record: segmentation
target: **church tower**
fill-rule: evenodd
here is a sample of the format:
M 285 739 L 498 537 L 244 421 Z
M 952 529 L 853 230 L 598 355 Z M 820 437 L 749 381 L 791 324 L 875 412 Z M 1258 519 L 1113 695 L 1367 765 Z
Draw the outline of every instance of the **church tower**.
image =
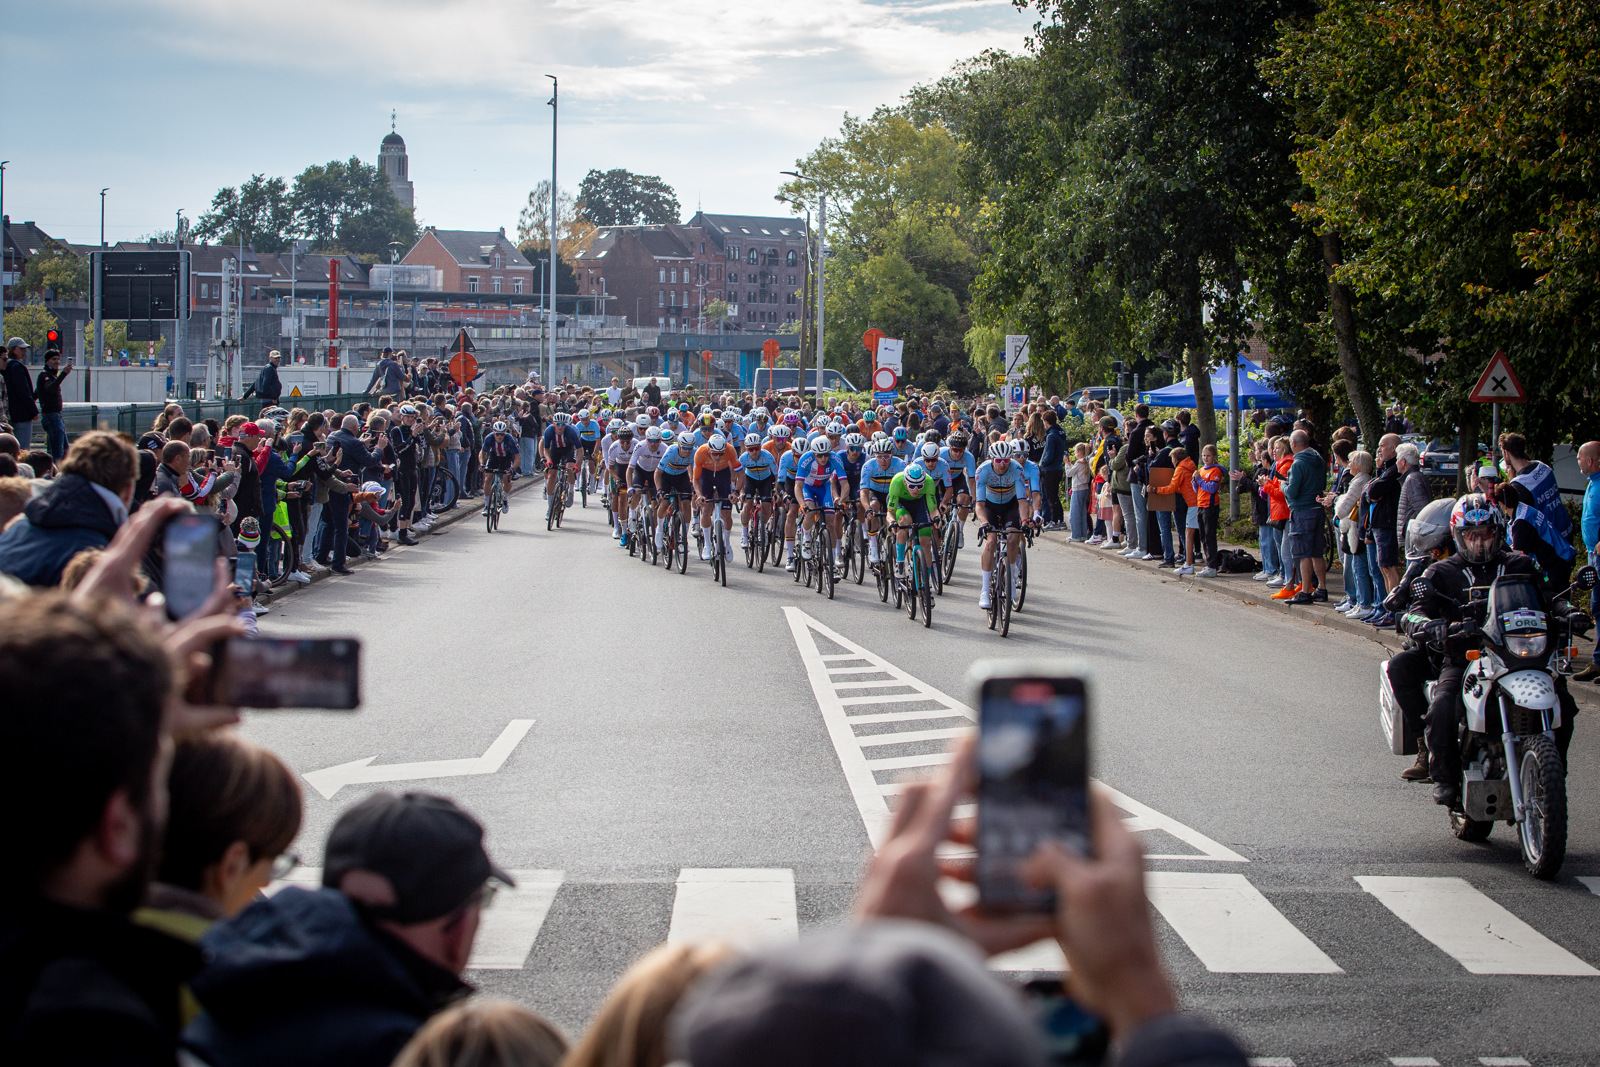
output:
M 408 158 L 404 141 L 395 130 L 395 113 L 391 112 L 391 133 L 382 139 L 378 165 L 390 182 L 392 190 L 402 206 L 414 209 L 414 188 L 408 173 Z

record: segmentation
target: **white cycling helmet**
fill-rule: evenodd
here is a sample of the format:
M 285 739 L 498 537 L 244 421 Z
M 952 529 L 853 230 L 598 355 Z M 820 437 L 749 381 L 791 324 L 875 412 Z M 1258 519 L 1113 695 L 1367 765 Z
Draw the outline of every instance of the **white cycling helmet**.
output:
M 658 427 L 650 426 L 645 432 L 646 440 L 652 443 L 662 441 L 662 432 Z
M 873 433 L 871 438 L 873 442 L 888 440 L 889 436 L 886 432 L 879 430 Z
M 830 435 L 840 435 L 844 433 L 845 427 L 843 423 L 838 421 L 834 421 L 827 426 L 826 432 Z
M 613 418 L 607 423 L 607 432 L 614 434 L 624 425 L 621 419 Z
M 591 416 L 591 411 L 587 408 L 582 408 L 578 414 L 579 418 L 586 419 Z
M 772 437 L 780 439 L 789 438 L 792 432 L 789 426 L 779 423 L 772 427 L 770 433 Z
M 791 441 L 791 450 L 797 454 L 806 451 L 807 443 L 803 437 L 798 436 L 794 436 Z
M 759 448 L 762 442 L 760 435 L 753 433 L 748 433 L 744 439 L 744 446 Z
M 860 433 L 852 432 L 845 436 L 844 441 L 845 446 L 850 450 L 861 450 L 865 444 L 865 439 Z
M 914 491 L 921 486 L 926 477 L 926 471 L 919 464 L 913 463 L 905 468 L 903 473 L 906 485 Z
M 565 412 L 555 412 L 552 417 L 554 424 L 564 426 L 570 424 L 571 420 L 571 415 Z
M 650 416 L 643 414 L 639 414 L 635 420 L 635 425 L 642 429 L 648 428 L 651 424 Z
M 875 437 L 868 447 L 870 455 L 879 456 L 892 455 L 894 451 L 893 443 L 885 437 Z
M 921 450 L 921 454 L 924 459 L 930 462 L 937 460 L 939 456 L 940 450 L 938 444 L 931 442 L 927 442 L 922 445 Z
M 614 410 L 608 407 L 602 410 L 600 414 L 600 418 L 609 420 L 612 419 L 615 414 Z
M 721 452 L 725 450 L 727 443 L 727 439 L 720 433 L 714 433 L 710 438 L 708 443 L 712 452 Z
M 499 433 L 504 433 L 508 432 L 508 425 L 503 421 L 496 421 L 492 427 L 492 432 Z
M 810 448 L 812 452 L 820 455 L 830 453 L 831 447 L 825 436 L 818 436 L 811 441 Z

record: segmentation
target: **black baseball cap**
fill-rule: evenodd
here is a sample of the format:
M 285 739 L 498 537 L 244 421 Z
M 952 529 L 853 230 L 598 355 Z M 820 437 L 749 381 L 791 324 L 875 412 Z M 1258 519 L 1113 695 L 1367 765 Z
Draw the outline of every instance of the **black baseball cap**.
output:
M 464 904 L 492 878 L 513 887 L 516 880 L 490 860 L 483 846 L 482 824 L 448 798 L 428 794 L 379 792 L 346 810 L 332 828 L 325 849 L 323 886 L 337 889 L 346 874 L 359 869 L 385 877 L 395 890 L 396 902 L 392 907 L 365 907 L 374 916 L 402 923 L 423 922 L 443 916 Z

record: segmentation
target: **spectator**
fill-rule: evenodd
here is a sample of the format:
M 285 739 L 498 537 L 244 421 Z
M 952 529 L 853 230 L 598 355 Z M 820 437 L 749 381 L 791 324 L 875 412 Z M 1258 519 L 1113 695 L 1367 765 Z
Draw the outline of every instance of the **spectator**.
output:
M 1065 468 L 1064 473 L 1069 482 L 1070 541 L 1087 542 L 1089 537 L 1089 505 L 1092 495 L 1091 484 L 1092 476 L 1089 463 L 1089 445 L 1085 442 L 1079 442 L 1073 448 L 1074 462 Z
M 22 337 L 14 336 L 8 340 L 5 365 L 0 375 L 3 379 L 7 401 L 7 416 L 11 426 L 11 431 L 22 448 L 31 446 L 33 425 L 40 411 L 35 399 L 33 384 L 29 377 L 25 360 L 31 345 Z
M 1226 473 L 1217 463 L 1217 450 L 1215 445 L 1206 445 L 1202 448 L 1200 465 L 1193 477 L 1197 500 L 1196 509 L 1199 515 L 1197 538 L 1205 566 L 1197 575 L 1201 577 L 1217 577 L 1219 559 L 1217 541 L 1220 516 L 1220 490 Z
M 1368 520 L 1372 549 L 1377 561 L 1385 590 L 1393 590 L 1400 579 L 1400 545 L 1404 542 L 1397 534 L 1397 517 L 1401 487 L 1401 477 L 1396 460 L 1396 451 L 1402 440 L 1397 434 L 1389 433 L 1380 439 L 1376 457 L 1377 467 L 1374 477 L 1366 489 L 1369 516 Z M 1375 625 L 1388 625 L 1393 621 L 1384 614 L 1373 620 Z
M 60 384 L 71 373 L 72 367 L 61 370 L 61 355 L 58 351 L 47 352 L 44 369 L 38 374 L 34 388 L 34 396 L 40 412 L 39 420 L 46 434 L 46 446 L 51 458 L 59 459 L 65 456 L 68 443 L 63 416 L 63 397 Z
M 1327 562 L 1323 555 L 1326 545 L 1326 515 L 1320 500 L 1326 480 L 1326 467 L 1322 457 L 1311 445 L 1308 430 L 1297 429 L 1290 435 L 1289 445 L 1293 458 L 1288 479 L 1284 487 L 1284 495 L 1290 511 L 1289 530 L 1291 552 L 1298 562 L 1300 571 L 1300 587 L 1289 603 L 1304 604 L 1328 600 L 1325 586 Z
M 385 347 L 378 362 L 375 366 L 368 384 L 363 392 L 370 395 L 375 392 L 380 395 L 397 396 L 401 395 L 403 383 L 403 371 L 400 364 L 396 361 L 393 348 Z
M 187 444 L 181 441 L 170 441 L 161 449 L 161 462 L 157 469 L 152 495 L 187 498 L 187 492 L 191 450 Z
M 1114 533 L 1122 534 L 1122 540 L 1113 539 L 1113 543 L 1122 546 L 1119 554 L 1128 555 L 1131 550 L 1128 546 L 1135 542 L 1136 522 L 1133 517 L 1133 504 L 1128 457 L 1130 445 L 1124 441 L 1112 456 L 1108 466 L 1107 489 L 1111 496 L 1113 504 Z
M 1273 517 L 1282 521 L 1278 542 L 1279 558 L 1281 567 L 1276 591 L 1271 595 L 1274 600 L 1291 599 L 1300 589 L 1298 560 L 1293 554 L 1293 546 L 1290 534 L 1290 510 L 1283 491 L 1292 467 L 1292 455 L 1288 435 L 1281 435 L 1270 439 L 1269 446 L 1273 475 L 1265 488 L 1272 502 Z
M 1579 446 L 1576 463 L 1587 482 L 1583 498 L 1580 529 L 1580 537 L 1590 564 L 1595 566 L 1600 559 L 1600 441 L 1591 440 Z M 1597 640 L 1590 664 L 1574 675 L 1574 680 L 1590 682 L 1600 676 L 1600 640 Z M 1591 616 L 1600 617 L 1600 589 L 1591 591 Z
M 428 1017 L 472 991 L 459 977 L 467 965 L 483 905 L 495 880 L 513 886 L 515 880 L 491 862 L 483 847 L 483 827 L 445 797 L 380 792 L 344 811 L 328 836 L 321 891 L 290 887 L 213 927 L 203 938 L 209 961 L 191 985 L 205 1012 L 187 1030 L 184 1041 L 211 1067 L 281 1064 L 387 1067 Z
M 1043 452 L 1038 462 L 1040 470 L 1046 529 L 1059 530 L 1064 528 L 1061 492 L 1065 475 L 1067 443 L 1066 435 L 1059 425 L 1059 420 L 1055 411 L 1047 409 L 1043 416 L 1046 427 Z
M 659 407 L 662 402 L 661 385 L 656 377 L 651 377 L 643 392 L 646 405 Z
M 1362 449 L 1349 453 L 1350 480 L 1344 491 L 1334 502 L 1334 513 L 1347 568 L 1346 586 L 1353 605 L 1344 612 L 1349 618 L 1362 620 L 1376 610 L 1379 600 L 1364 535 L 1362 496 L 1374 473 L 1375 461 L 1372 454 Z
M 1178 412 L 1177 419 L 1180 425 L 1179 440 L 1189 456 L 1193 458 L 1200 456 L 1200 432 L 1198 427 L 1193 424 L 1193 416 L 1189 410 L 1185 409 Z
M 0 478 L 0 532 L 4 531 L 12 521 L 22 515 L 26 505 L 34 496 L 33 483 L 28 479 L 17 476 Z
M 555 1027 L 532 1011 L 510 1001 L 474 999 L 447 1008 L 428 1021 L 394 1061 L 394 1067 L 561 1067 L 567 1050 L 567 1041 Z
M 1175 466 L 1172 457 L 1172 450 L 1178 447 L 1179 422 L 1167 418 L 1162 425 L 1162 442 L 1147 466 L 1147 471 L 1172 471 Z M 1157 525 L 1162 555 L 1162 567 L 1176 567 L 1174 530 L 1176 510 L 1156 510 Z M 1160 487 L 1148 490 L 1159 496 L 1170 496 L 1173 491 L 1161 492 Z M 1151 478 L 1148 484 L 1155 487 L 1155 478 Z
M 1395 528 L 1397 542 L 1403 546 L 1408 522 L 1432 499 L 1432 492 L 1423 470 L 1418 446 L 1411 442 L 1403 442 L 1396 447 L 1395 458 L 1396 470 L 1400 477 L 1400 491 L 1396 507 L 1396 519 Z
M 671 1059 L 668 1049 L 668 1018 L 694 983 L 735 957 L 728 947 L 713 943 L 693 945 L 673 944 L 659 946 L 631 966 L 611 989 L 583 1037 L 572 1050 L 562 1067 L 664 1067 Z
M 33 586 L 55 586 L 67 562 L 83 548 L 104 548 L 127 519 L 139 470 L 138 452 L 122 437 L 106 431 L 90 431 L 75 441 L 62 463 L 60 476 L 45 490 L 25 505 L 22 520 L 11 525 L 0 537 L 0 571 Z
M 258 396 L 270 406 L 278 404 L 282 394 L 282 386 L 278 372 L 282 354 L 277 350 L 273 350 L 268 353 L 268 361 L 258 374 L 252 385 L 244 394 L 244 398 L 248 398 L 252 395 Z
M 1182 530 L 1184 539 L 1184 556 L 1182 565 L 1164 560 L 1159 567 L 1175 567 L 1176 573 L 1183 575 L 1194 574 L 1193 562 L 1196 536 L 1199 528 L 1198 499 L 1193 482 L 1196 465 L 1180 445 L 1169 450 L 1174 471 L 1171 481 L 1155 491 L 1160 494 L 1177 496 L 1178 500 L 1177 510 L 1172 521 L 1173 528 Z
M 1129 491 L 1133 499 L 1132 511 L 1134 520 L 1128 531 L 1129 548 L 1124 554 L 1130 558 L 1142 558 L 1148 550 L 1150 535 L 1148 530 L 1149 516 L 1145 500 L 1147 467 L 1144 462 L 1149 443 L 1149 430 L 1153 427 L 1146 404 L 1141 403 L 1134 406 L 1134 419 L 1131 425 L 1125 427 L 1128 444 Z
M 1345 598 L 1332 609 L 1344 614 L 1354 605 L 1354 586 L 1346 541 L 1341 532 L 1338 513 L 1333 510 L 1339 499 L 1346 491 L 1353 478 L 1349 463 L 1349 457 L 1355 449 L 1354 431 L 1347 427 L 1340 427 L 1335 431 L 1332 446 L 1333 461 L 1332 465 L 1333 483 L 1329 491 L 1319 497 L 1320 503 L 1332 513 L 1331 520 L 1335 549 L 1340 555 L 1345 588 Z

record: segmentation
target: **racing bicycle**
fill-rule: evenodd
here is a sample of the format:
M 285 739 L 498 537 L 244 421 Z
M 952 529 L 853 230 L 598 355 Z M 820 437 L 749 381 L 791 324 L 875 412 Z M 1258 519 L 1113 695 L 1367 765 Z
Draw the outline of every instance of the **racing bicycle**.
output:
M 484 510 L 487 532 L 493 533 L 497 530 L 501 515 L 506 507 L 506 495 L 503 472 L 492 470 L 489 491 L 485 500 Z

